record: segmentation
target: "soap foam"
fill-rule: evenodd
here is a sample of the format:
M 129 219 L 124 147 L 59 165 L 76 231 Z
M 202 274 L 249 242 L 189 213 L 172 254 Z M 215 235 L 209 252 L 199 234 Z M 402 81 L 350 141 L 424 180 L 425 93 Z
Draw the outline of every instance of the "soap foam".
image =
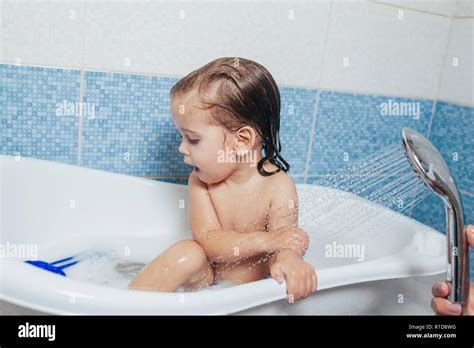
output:
M 68 278 L 80 281 L 91 283 L 98 285 L 122 289 L 127 289 L 130 282 L 141 270 L 145 265 L 144 263 L 131 261 L 124 258 L 120 253 L 115 250 L 101 252 L 83 259 L 75 265 L 65 270 Z M 236 283 L 229 280 L 218 280 L 213 284 L 205 288 L 211 290 L 217 290 L 230 287 L 237 285 Z M 177 292 L 191 292 L 203 289 L 194 289 L 181 286 L 176 289 Z

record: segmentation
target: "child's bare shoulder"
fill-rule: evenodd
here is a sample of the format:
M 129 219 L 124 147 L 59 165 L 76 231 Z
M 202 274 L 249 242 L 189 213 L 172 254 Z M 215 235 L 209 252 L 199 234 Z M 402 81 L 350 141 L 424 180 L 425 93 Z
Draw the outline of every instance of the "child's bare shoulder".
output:
M 298 200 L 296 187 L 291 178 L 286 172 L 280 172 L 271 176 L 273 176 L 269 190 L 271 193 L 271 200 L 267 228 L 270 231 L 287 226 L 297 226 L 298 222 Z
M 271 198 L 272 205 L 279 205 L 284 204 L 290 200 L 297 201 L 297 194 L 296 187 L 293 181 L 289 175 L 282 171 L 269 177 L 270 179 L 268 183 L 269 185 L 269 192 L 271 192 L 272 200 Z

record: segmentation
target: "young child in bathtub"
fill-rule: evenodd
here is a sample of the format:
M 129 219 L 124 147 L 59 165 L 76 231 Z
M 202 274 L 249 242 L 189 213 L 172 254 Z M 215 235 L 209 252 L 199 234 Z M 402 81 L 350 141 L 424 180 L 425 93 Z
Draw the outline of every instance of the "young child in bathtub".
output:
M 171 109 L 174 122 L 183 138 L 178 150 L 184 157 L 184 162 L 194 168 L 188 179 L 189 193 L 189 222 L 193 240 L 183 240 L 171 246 L 145 266 L 129 285 L 130 289 L 171 292 L 182 286 L 196 289 L 213 284 L 219 280 L 228 280 L 238 284 L 256 281 L 270 276 L 280 283 L 286 281 L 288 300 L 292 301 L 304 298 L 316 290 L 317 279 L 314 268 L 302 259 L 309 242 L 306 232 L 298 228 L 298 200 L 295 186 L 287 173 L 289 166 L 280 154 L 279 128 L 280 124 L 280 96 L 278 88 L 270 73 L 260 64 L 243 58 L 220 58 L 209 63 L 178 81 L 171 91 Z

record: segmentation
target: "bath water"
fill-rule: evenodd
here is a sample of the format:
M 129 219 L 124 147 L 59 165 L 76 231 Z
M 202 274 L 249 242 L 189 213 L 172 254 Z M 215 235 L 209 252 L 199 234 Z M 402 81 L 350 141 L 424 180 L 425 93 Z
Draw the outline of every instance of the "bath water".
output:
M 101 252 L 84 259 L 75 265 L 65 270 L 67 277 L 75 280 L 82 281 L 98 285 L 111 287 L 121 289 L 127 289 L 130 282 L 141 270 L 146 263 L 133 261 L 123 255 L 122 247 L 118 249 L 109 249 L 101 250 Z M 208 287 L 209 290 L 215 290 L 237 285 L 230 281 L 222 281 L 218 281 L 214 284 Z M 195 290 L 184 287 L 180 287 L 175 291 L 182 292 L 190 292 Z
M 299 206 L 303 207 L 306 215 L 304 219 L 308 221 L 319 220 L 319 225 L 314 228 L 323 228 L 330 231 L 324 243 L 330 243 L 341 238 L 358 245 L 363 245 L 375 238 L 383 239 L 385 228 L 390 220 L 402 218 L 402 215 L 411 215 L 412 209 L 432 193 L 415 173 L 406 157 L 401 143 L 396 143 L 380 150 L 341 169 L 324 176 L 320 176 L 315 184 L 331 187 L 341 190 L 338 198 L 327 201 L 317 196 L 315 186 L 307 185 L 299 192 Z M 371 202 L 375 205 L 389 208 L 384 210 L 376 209 L 368 209 L 357 203 L 357 197 Z M 358 196 L 348 196 L 346 192 L 351 193 Z
M 406 157 L 401 143 L 396 143 L 380 150 L 339 170 L 328 175 L 325 178 L 329 186 L 353 193 L 374 202 L 403 213 L 410 213 L 413 207 L 432 193 L 415 173 Z

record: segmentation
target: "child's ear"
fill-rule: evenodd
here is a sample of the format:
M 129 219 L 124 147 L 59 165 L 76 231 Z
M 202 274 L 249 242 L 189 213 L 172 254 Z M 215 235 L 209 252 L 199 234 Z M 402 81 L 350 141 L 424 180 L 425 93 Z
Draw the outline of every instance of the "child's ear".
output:
M 235 149 L 238 154 L 244 154 L 251 150 L 254 146 L 257 139 L 257 133 L 252 127 L 248 126 L 244 126 L 237 130 L 235 135 L 236 137 Z

